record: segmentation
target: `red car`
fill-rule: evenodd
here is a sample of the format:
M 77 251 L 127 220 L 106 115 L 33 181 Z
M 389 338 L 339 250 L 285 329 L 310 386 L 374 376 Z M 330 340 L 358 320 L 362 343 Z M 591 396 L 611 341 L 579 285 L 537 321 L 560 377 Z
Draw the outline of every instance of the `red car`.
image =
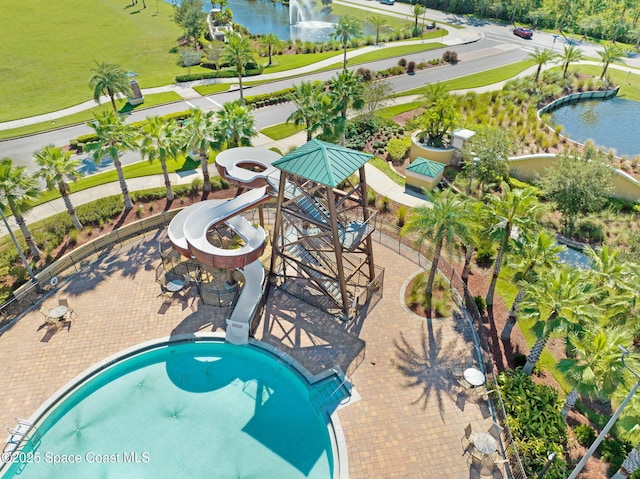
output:
M 531 38 L 533 34 L 532 30 L 528 28 L 520 27 L 516 27 L 513 31 L 514 35 L 516 35 L 522 38 L 527 39 Z

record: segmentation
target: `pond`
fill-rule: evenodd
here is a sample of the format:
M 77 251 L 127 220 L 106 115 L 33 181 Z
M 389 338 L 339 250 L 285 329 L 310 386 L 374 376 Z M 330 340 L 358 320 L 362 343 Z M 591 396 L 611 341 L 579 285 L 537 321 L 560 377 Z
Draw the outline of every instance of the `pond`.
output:
M 592 265 L 591 259 L 585 254 L 581 251 L 570 247 L 566 247 L 566 249 L 558 254 L 558 261 L 563 264 L 579 269 L 586 270 L 591 269 Z
M 629 157 L 640 155 L 640 136 L 638 130 L 640 123 L 640 103 L 616 97 L 608 100 L 588 100 L 561 107 L 551 113 L 552 124 L 563 126 L 563 134 L 575 141 L 583 143 L 590 139 L 600 146 L 616 150 L 617 157 L 625 155 Z

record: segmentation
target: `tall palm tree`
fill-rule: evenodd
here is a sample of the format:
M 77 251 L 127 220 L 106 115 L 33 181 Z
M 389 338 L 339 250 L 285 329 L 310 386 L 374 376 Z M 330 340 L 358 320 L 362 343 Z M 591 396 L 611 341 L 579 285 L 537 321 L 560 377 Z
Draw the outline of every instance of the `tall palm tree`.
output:
M 534 61 L 537 66 L 534 82 L 538 81 L 542 68 L 546 64 L 555 60 L 557 56 L 554 52 L 546 48 L 541 50 L 536 48 L 534 52 L 529 53 L 528 58 Z
M 538 338 L 531 350 L 522 372 L 529 375 L 538 361 L 551 335 L 558 333 L 567 333 L 579 329 L 580 325 L 596 317 L 600 309 L 590 302 L 595 297 L 592 285 L 586 282 L 578 270 L 563 266 L 545 272 L 539 277 L 537 282 L 528 285 L 525 294 L 521 307 L 523 313 L 523 317 L 536 320 L 532 329 Z
M 328 121 L 325 115 L 325 123 L 332 126 L 334 133 L 340 133 L 341 137 L 341 146 L 345 146 L 345 129 L 347 118 L 347 111 L 349 107 L 359 111 L 364 105 L 364 99 L 363 97 L 364 87 L 358 75 L 351 71 L 344 69 L 329 81 L 330 96 L 333 106 L 333 110 L 334 116 L 333 121 Z
M 100 103 L 100 97 L 105 94 L 109 96 L 112 106 L 114 112 L 117 113 L 117 107 L 115 101 L 115 95 L 120 94 L 127 96 L 132 95 L 129 79 L 126 77 L 126 73 L 117 65 L 106 62 L 96 63 L 96 68 L 92 69 L 93 74 L 89 82 L 89 87 L 93 89 L 93 98 L 96 103 Z
M 582 334 L 572 333 L 567 337 L 570 350 L 570 357 L 563 359 L 557 364 L 557 368 L 564 374 L 565 378 L 572 388 L 565 401 L 562 411 L 562 417 L 566 420 L 568 414 L 573 408 L 579 395 L 603 400 L 610 397 L 623 379 L 626 370 L 622 364 L 619 345 L 625 346 L 631 343 L 632 337 L 631 332 L 621 328 L 607 328 L 600 325 L 593 325 L 585 330 Z
M 148 117 L 146 123 L 142 129 L 142 139 L 140 148 L 143 157 L 145 157 L 151 162 L 156 160 L 160 162 L 167 192 L 167 201 L 173 201 L 174 197 L 168 172 L 167 161 L 174 159 L 175 160 L 181 152 L 181 145 L 185 142 L 180 138 L 178 126 L 174 120 L 167 121 L 157 116 L 152 117 Z
M 350 41 L 354 38 L 362 34 L 362 30 L 360 26 L 360 22 L 355 18 L 347 15 L 340 18 L 337 24 L 334 25 L 334 31 L 331 35 L 331 37 L 338 40 L 342 44 L 344 53 L 343 60 L 343 69 L 346 70 L 347 66 L 347 49 Z
M 48 190 L 57 188 L 61 195 L 68 212 L 76 229 L 82 230 L 83 226 L 79 220 L 69 195 L 70 191 L 69 184 L 65 181 L 65 177 L 74 180 L 82 175 L 77 171 L 82 162 L 77 159 L 72 159 L 72 155 L 70 151 L 64 151 L 59 147 L 52 145 L 47 145 L 41 150 L 37 152 L 34 156 L 36 164 L 41 167 L 38 176 L 44 179 Z
M 516 189 L 512 190 L 507 184 L 502 183 L 503 195 L 493 194 L 488 197 L 486 214 L 486 218 L 490 226 L 486 233 L 492 242 L 497 242 L 498 244 L 492 279 L 486 297 L 487 306 L 492 306 L 494 293 L 497 281 L 502 265 L 503 258 L 513 233 L 526 234 L 535 226 L 536 220 L 542 212 L 543 207 L 538 201 L 532 188 Z
M 385 16 L 379 15 L 374 15 L 370 17 L 369 17 L 368 21 L 376 28 L 376 35 L 375 44 L 377 45 L 379 42 L 379 32 L 381 28 L 387 24 L 387 19 Z
M 514 250 L 512 256 L 511 267 L 517 269 L 514 278 L 518 285 L 518 292 L 510 310 L 507 321 L 500 335 L 502 341 L 509 341 L 513 327 L 517 321 L 517 310 L 524 296 L 526 286 L 534 281 L 542 272 L 553 268 L 559 264 L 558 254 L 567 248 L 565 246 L 557 245 L 554 236 L 544 231 L 540 231 L 534 235 L 523 235 L 514 242 Z
M 433 286 L 443 245 L 453 245 L 457 238 L 466 242 L 469 237 L 467 206 L 461 198 L 449 192 L 441 193 L 434 192 L 432 205 L 419 206 L 412 209 L 407 221 L 401 230 L 402 235 L 409 233 L 417 233 L 417 241 L 421 243 L 426 239 L 430 240 L 434 248 L 432 264 L 425 290 L 427 301 L 427 309 L 431 310 L 431 302 Z
M 314 132 L 319 124 L 325 117 L 329 105 L 330 99 L 325 90 L 325 83 L 316 81 L 303 81 L 298 85 L 294 87 L 293 92 L 288 95 L 288 99 L 293 102 L 297 109 L 290 114 L 286 121 L 287 123 L 292 122 L 295 126 L 304 125 L 307 135 L 307 141 L 310 141 Z
M 26 224 L 22 214 L 30 208 L 30 202 L 36 199 L 39 195 L 38 183 L 36 179 L 25 171 L 25 167 L 15 165 L 11 158 L 5 157 L 0 160 L 0 193 L 2 196 L 4 204 L 0 204 L 0 208 L 9 207 L 23 235 L 33 257 L 38 260 L 42 255 L 30 232 Z
M 624 64 L 624 59 L 625 55 L 621 48 L 614 44 L 610 44 L 605 46 L 603 51 L 599 51 L 597 52 L 600 57 L 603 64 L 603 70 L 599 79 L 603 79 L 611 62 L 620 62 Z
M 412 10 L 412 14 L 414 18 L 414 26 L 413 35 L 416 36 L 420 33 L 419 30 L 418 24 L 419 20 L 419 17 L 424 14 L 426 10 L 424 6 L 418 3 L 417 3 L 413 6 Z
M 251 139 L 258 135 L 255 126 L 255 119 L 250 109 L 238 102 L 228 102 L 224 104 L 222 109 L 217 112 L 218 121 L 217 130 L 217 141 L 220 145 L 226 143 L 227 148 L 251 145 Z
M 461 274 L 461 278 L 465 284 L 467 284 L 470 271 L 472 258 L 475 251 L 481 241 L 481 232 L 482 224 L 481 224 L 483 204 L 468 197 L 465 203 L 468 215 L 468 226 L 469 236 L 463 244 L 465 255 L 465 259 Z
M 192 109 L 192 114 L 183 126 L 182 132 L 188 148 L 192 148 L 197 150 L 200 158 L 203 177 L 203 192 L 211 192 L 211 186 L 208 162 L 210 148 L 215 141 L 217 129 L 214 111 L 203 112 L 201 109 Z
M 223 50 L 220 61 L 227 64 L 232 65 L 235 69 L 238 76 L 240 96 L 240 102 L 244 104 L 242 80 L 247 64 L 254 63 L 255 61 L 255 56 L 248 38 L 236 33 L 234 34 L 228 35 L 228 41 Z
M 272 50 L 277 47 L 282 43 L 277 34 L 273 33 L 268 33 L 263 35 L 260 40 L 261 45 L 267 48 L 268 54 L 268 66 L 272 66 Z
M 113 161 L 119 180 L 121 190 L 123 195 L 125 210 L 130 210 L 133 206 L 129 193 L 119 156 L 121 152 L 137 150 L 138 146 L 137 137 L 138 133 L 135 127 L 125 123 L 124 118 L 111 111 L 105 111 L 95 116 L 95 120 L 88 123 L 94 130 L 97 136 L 97 141 L 86 144 L 85 150 L 91 153 L 92 158 L 96 163 L 100 163 L 104 157 L 110 157 Z
M 566 78 L 569 65 L 576 62 L 583 60 L 583 54 L 581 50 L 574 45 L 569 45 L 564 47 L 564 50 L 561 56 L 563 64 L 563 79 Z

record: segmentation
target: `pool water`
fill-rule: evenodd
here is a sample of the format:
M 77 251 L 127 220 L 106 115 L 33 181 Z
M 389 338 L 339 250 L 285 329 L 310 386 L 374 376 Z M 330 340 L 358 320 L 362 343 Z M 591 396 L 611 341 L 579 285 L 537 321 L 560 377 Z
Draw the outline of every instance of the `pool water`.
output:
M 220 342 L 204 341 L 165 346 L 147 351 L 118 363 L 89 380 L 58 404 L 38 428 L 43 437 L 27 464 L 14 463 L 4 477 L 53 478 L 302 478 L 331 478 L 333 467 L 332 449 L 326 420 L 309 403 L 310 390 L 300 377 L 266 353 L 254 348 L 234 346 Z

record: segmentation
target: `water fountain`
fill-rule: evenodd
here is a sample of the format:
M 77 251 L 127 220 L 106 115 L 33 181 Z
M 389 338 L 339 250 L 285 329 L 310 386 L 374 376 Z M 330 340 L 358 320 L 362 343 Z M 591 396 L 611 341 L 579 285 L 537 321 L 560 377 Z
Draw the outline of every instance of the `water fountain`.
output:
M 297 28 L 304 29 L 333 29 L 334 23 L 318 20 L 314 20 L 314 13 L 313 8 L 309 0 L 290 0 L 289 5 L 289 24 Z

